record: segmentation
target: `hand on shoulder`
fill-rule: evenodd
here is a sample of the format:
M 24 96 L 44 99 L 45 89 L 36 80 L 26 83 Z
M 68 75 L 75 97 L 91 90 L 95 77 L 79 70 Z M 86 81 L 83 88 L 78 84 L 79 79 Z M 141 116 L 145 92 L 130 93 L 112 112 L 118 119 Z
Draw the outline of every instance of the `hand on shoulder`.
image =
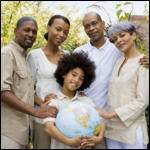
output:
M 139 60 L 140 65 L 144 66 L 145 68 L 149 68 L 149 54 L 147 54 L 143 56 L 140 60 L 140 62 Z
M 44 103 L 52 99 L 58 99 L 58 96 L 56 94 L 52 93 L 47 95 L 46 95 L 44 99 Z

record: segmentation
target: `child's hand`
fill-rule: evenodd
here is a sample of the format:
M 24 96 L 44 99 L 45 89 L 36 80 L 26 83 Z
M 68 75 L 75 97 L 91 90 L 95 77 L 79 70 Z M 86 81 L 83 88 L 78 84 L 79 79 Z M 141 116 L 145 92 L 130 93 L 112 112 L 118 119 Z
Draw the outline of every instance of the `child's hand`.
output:
M 86 139 L 85 138 L 83 142 L 79 147 L 78 145 L 78 149 L 82 149 L 91 148 L 95 145 L 93 141 L 94 141 L 93 137 L 92 139 L 91 136 L 87 136 Z
M 97 144 L 98 144 L 104 139 L 102 137 L 94 136 L 88 136 L 86 140 L 84 140 L 84 142 L 77 148 L 80 149 L 91 148 Z
M 103 137 L 99 136 L 89 136 L 88 138 L 90 139 L 88 140 L 93 139 L 93 142 L 95 145 L 100 143 L 103 139 Z
M 81 142 L 82 144 L 84 140 L 84 136 L 76 136 L 72 138 L 68 138 L 67 144 L 65 145 L 74 146 L 72 147 L 77 147 L 81 145 Z

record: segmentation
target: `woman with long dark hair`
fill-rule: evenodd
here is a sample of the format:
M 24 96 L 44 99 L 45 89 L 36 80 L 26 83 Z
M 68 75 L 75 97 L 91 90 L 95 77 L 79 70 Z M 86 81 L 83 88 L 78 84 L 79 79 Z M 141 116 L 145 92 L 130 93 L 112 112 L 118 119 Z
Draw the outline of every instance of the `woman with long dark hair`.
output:
M 70 23 L 68 19 L 67 18 L 60 15 L 54 15 L 49 21 L 47 27 L 47 32 L 44 36 L 47 41 L 48 41 L 46 45 L 42 48 L 36 49 L 37 50 L 32 50 L 28 55 L 27 59 L 30 65 L 30 66 L 34 80 L 34 83 L 36 83 L 35 96 L 35 107 L 40 107 L 40 105 L 44 102 L 45 96 L 51 93 L 56 92 L 62 87 L 57 83 L 55 77 L 54 78 L 54 73 L 57 68 L 58 60 L 63 57 L 64 53 L 68 52 L 60 49 L 59 50 L 59 46 L 67 39 L 70 27 Z M 49 149 L 50 147 L 50 143 L 51 139 L 49 135 L 44 131 L 44 124 L 42 119 L 34 117 L 34 126 L 33 145 L 34 149 Z M 53 107 L 50 108 L 53 109 Z M 51 116 L 54 117 L 56 116 Z

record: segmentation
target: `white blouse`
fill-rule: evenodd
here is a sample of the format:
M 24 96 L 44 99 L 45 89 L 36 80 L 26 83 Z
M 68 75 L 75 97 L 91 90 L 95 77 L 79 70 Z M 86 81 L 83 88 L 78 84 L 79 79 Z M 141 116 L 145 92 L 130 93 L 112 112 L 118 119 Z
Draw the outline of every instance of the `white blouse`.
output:
M 52 93 L 56 93 L 59 89 L 60 91 L 61 87 L 56 81 L 54 74 L 57 68 L 57 66 L 58 65 L 54 64 L 48 60 L 43 51 L 40 47 L 39 49 L 33 50 L 28 54 L 27 59 L 29 63 L 32 72 L 34 83 L 35 85 L 36 83 L 36 90 L 35 90 L 37 95 L 40 99 L 44 101 L 44 99 L 46 95 Z M 42 119 L 34 117 L 34 120 L 38 122 L 39 123 L 44 124 Z M 40 106 L 36 104 L 35 103 L 35 107 L 37 108 Z M 65 51 L 64 49 L 64 53 L 66 53 L 69 51 Z
M 128 59 L 127 63 L 122 67 L 119 77 L 118 75 L 118 71 L 123 62 L 125 58 L 124 56 L 120 57 L 117 61 L 111 77 L 110 79 L 108 92 L 107 111 L 115 110 L 119 117 L 120 118 L 114 118 L 108 119 L 106 120 L 106 124 L 105 137 L 121 142 L 127 144 L 134 145 L 136 141 L 136 130 L 139 124 L 141 126 L 144 140 L 143 143 L 146 144 L 148 143 L 148 136 L 146 119 L 145 114 L 145 110 L 147 107 L 149 103 L 149 69 L 144 67 L 139 64 L 139 60 L 144 56 L 142 55 L 141 55 L 134 58 Z

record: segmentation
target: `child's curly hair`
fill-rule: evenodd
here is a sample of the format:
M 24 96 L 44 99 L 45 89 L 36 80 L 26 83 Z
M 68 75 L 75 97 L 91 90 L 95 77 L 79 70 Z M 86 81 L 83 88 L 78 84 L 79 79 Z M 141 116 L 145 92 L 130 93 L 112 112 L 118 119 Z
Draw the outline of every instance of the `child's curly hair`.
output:
M 85 75 L 84 80 L 81 86 L 78 90 L 80 90 L 80 91 L 85 89 L 88 88 L 95 79 L 95 68 L 96 68 L 94 64 L 94 62 L 93 62 L 88 58 L 88 54 L 83 52 L 83 51 L 78 53 L 77 52 L 71 53 L 73 52 L 64 54 L 63 58 L 60 58 L 59 62 L 58 60 L 58 66 L 54 74 L 55 77 L 57 82 L 62 86 L 63 86 L 64 78 L 62 76 L 66 75 L 70 70 L 74 70 L 73 69 L 78 67 L 82 69 L 83 70 Z

